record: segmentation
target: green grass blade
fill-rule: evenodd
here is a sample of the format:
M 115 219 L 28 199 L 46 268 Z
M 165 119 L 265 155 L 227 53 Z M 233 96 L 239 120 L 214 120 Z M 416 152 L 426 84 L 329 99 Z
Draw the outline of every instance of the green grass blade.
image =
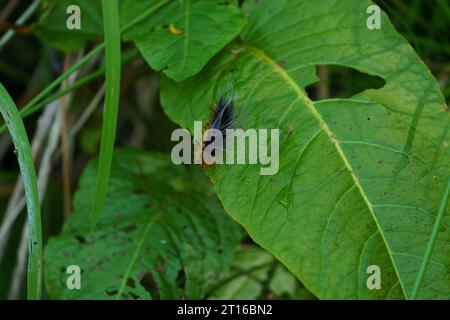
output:
M 74 64 L 56 79 L 37 95 L 28 103 L 24 107 L 21 111 L 25 113 L 40 100 L 46 96 L 61 83 L 66 79 L 73 73 L 79 69 L 94 57 L 102 51 L 105 45 L 102 43 L 98 45 L 98 46 L 83 57 Z
M 32 157 L 30 144 L 22 121 L 18 111 L 13 101 L 4 87 L 0 83 L 0 111 L 5 120 L 16 150 L 24 187 L 28 214 L 29 242 L 28 284 L 27 288 L 28 292 L 28 298 L 33 300 L 40 299 L 41 295 L 42 275 L 42 232 L 40 207 L 37 182 L 35 169 Z
M 103 42 L 96 47 L 66 71 L 62 75 L 56 79 L 51 83 L 43 90 L 22 108 L 20 114 L 25 117 L 26 116 L 33 113 L 39 109 L 47 104 L 40 103 L 40 100 L 47 96 L 51 91 L 55 88 L 73 73 L 83 66 L 91 59 L 101 52 L 105 48 L 105 43 Z M 163 0 L 150 8 L 131 22 L 122 28 L 121 33 L 126 31 L 146 18 L 161 8 L 165 5 L 171 1 L 169 0 Z M 0 125 L 0 135 L 6 129 L 6 125 Z M 55 98 L 59 98 L 55 94 L 52 99 Z M 38 108 L 35 106 L 39 104 Z M 49 99 L 48 101 L 54 101 Z
M 105 59 L 106 73 L 105 96 L 105 111 L 104 111 L 102 132 L 99 161 L 93 207 L 90 216 L 91 224 L 91 228 L 94 228 L 100 216 L 105 200 L 108 187 L 110 170 L 112 161 L 118 111 L 120 91 L 121 57 L 121 47 L 119 15 L 118 5 L 117 1 L 106 0 L 102 0 L 102 5 L 105 41 Z
M 100 69 L 93 72 L 78 80 L 66 88 L 59 91 L 51 95 L 39 102 L 29 108 L 20 110 L 20 114 L 23 119 L 33 114 L 41 109 L 50 103 L 55 101 L 60 98 L 86 85 L 96 79 L 104 75 L 104 69 Z
M 59 91 L 32 105 L 28 103 L 26 108 L 22 108 L 19 112 L 23 120 L 24 119 L 31 115 L 40 110 L 47 105 L 63 96 L 76 90 L 90 83 L 94 80 L 104 75 L 105 71 L 104 66 L 98 70 L 92 72 L 80 79 L 75 82 L 71 85 L 65 89 Z M 131 49 L 122 56 L 122 64 L 125 64 L 129 62 L 134 58 L 138 56 L 138 51 L 135 49 Z M 6 127 L 4 124 L 0 126 L 0 133 L 2 133 Z
M 103 42 L 91 51 L 89 53 L 79 60 L 73 65 L 65 72 L 52 82 L 43 90 L 31 100 L 21 109 L 20 114 L 26 114 L 38 104 L 41 99 L 42 99 L 52 92 L 55 88 L 72 74 L 88 62 L 92 58 L 101 52 L 105 46 Z M 0 129 L 0 135 L 4 131 L 5 127 L 3 125 Z
M 417 275 L 416 279 L 410 298 L 412 300 L 416 299 L 418 291 L 422 282 L 425 273 L 428 265 L 435 242 L 437 238 L 438 232 L 441 225 L 442 219 L 446 211 L 450 196 L 450 177 L 449 177 L 445 191 L 444 191 L 439 210 L 435 221 L 429 241 L 424 255 L 422 261 L 421 266 Z

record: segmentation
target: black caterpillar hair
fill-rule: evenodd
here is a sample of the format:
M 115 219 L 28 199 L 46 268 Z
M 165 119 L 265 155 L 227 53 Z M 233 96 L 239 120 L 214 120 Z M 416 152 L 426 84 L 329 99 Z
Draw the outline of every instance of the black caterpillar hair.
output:
M 210 123 L 207 127 L 207 129 L 215 129 L 220 131 L 222 134 L 223 147 L 225 145 L 226 137 L 226 130 L 233 127 L 235 120 L 235 110 L 236 94 L 230 84 L 225 88 L 224 92 L 220 98 L 213 111 L 212 116 Z M 214 142 L 214 136 L 208 141 L 204 142 L 202 150 L 204 150 L 205 147 Z

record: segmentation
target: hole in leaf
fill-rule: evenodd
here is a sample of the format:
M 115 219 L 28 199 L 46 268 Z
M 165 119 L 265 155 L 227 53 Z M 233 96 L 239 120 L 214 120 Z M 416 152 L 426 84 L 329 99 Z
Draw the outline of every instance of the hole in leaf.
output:
M 84 237 L 80 236 L 75 236 L 75 238 L 81 243 L 79 244 L 83 244 L 87 242 L 86 241 Z
M 177 287 L 183 290 L 185 289 L 186 281 L 186 277 L 184 269 L 183 268 L 179 270 L 177 275 L 176 282 Z
M 106 290 L 106 294 L 110 296 L 116 295 L 118 292 L 117 290 Z
M 132 288 L 135 288 L 135 282 L 133 278 L 129 277 L 128 276 L 126 283 L 126 285 Z
M 306 87 L 306 91 L 311 99 L 316 101 L 320 100 L 338 98 L 344 99 L 349 98 L 368 89 L 377 89 L 382 88 L 385 84 L 385 80 L 380 77 L 367 74 L 359 71 L 353 68 L 334 65 L 318 65 L 316 69 L 316 73 L 320 80 Z
M 139 295 L 136 294 L 132 292 L 128 292 L 129 295 L 135 300 L 139 299 L 140 298 Z
M 160 300 L 160 297 L 158 289 L 158 285 L 155 278 L 154 277 L 149 271 L 142 276 L 140 283 L 144 288 L 150 295 L 153 300 Z
M 121 230 L 127 233 L 129 233 L 135 230 L 136 228 L 137 230 L 137 226 L 133 224 L 131 225 L 126 226 L 122 228 L 121 229 Z

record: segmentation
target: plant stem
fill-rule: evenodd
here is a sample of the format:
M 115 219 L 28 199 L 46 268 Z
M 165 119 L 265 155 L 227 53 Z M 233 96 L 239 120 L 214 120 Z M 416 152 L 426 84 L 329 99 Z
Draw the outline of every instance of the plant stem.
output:
M 446 211 L 447 206 L 450 195 L 450 177 L 449 177 L 445 191 L 444 191 L 439 210 L 434 224 L 428 244 L 418 273 L 416 279 L 410 298 L 412 300 L 416 299 L 418 291 L 422 282 L 425 273 L 431 256 L 442 220 L 443 217 Z
M 66 79 L 73 73 L 83 66 L 85 64 L 92 58 L 102 51 L 104 47 L 104 43 L 103 42 L 85 56 L 79 60 L 66 71 L 53 81 L 42 91 L 37 95 L 30 101 L 21 109 L 20 114 L 23 115 L 23 114 L 28 115 L 31 109 L 33 109 L 40 100 L 47 95 L 62 82 Z M 4 131 L 5 127 L 3 125 L 0 129 L 0 135 Z
M 36 103 L 41 99 L 47 95 L 55 88 L 71 75 L 73 73 L 79 69 L 85 64 L 92 58 L 101 52 L 104 48 L 104 43 L 101 43 L 95 48 L 75 63 L 66 71 L 53 81 L 42 91 L 23 107 L 22 110 L 25 113 Z
M 60 132 L 61 138 L 62 166 L 63 189 L 64 203 L 64 219 L 67 219 L 70 215 L 72 202 L 71 177 L 72 165 L 71 161 L 70 152 L 69 131 L 68 126 L 68 119 L 69 97 L 72 95 L 63 95 L 60 100 L 60 112 L 61 128 Z M 71 61 L 70 54 L 65 56 L 64 66 L 64 70 L 68 69 Z M 62 86 L 63 89 L 67 89 L 69 85 L 68 79 L 63 81 Z
M 67 88 L 57 92 L 41 101 L 33 105 L 29 105 L 26 109 L 22 108 L 19 112 L 23 120 L 30 115 L 33 114 L 52 102 L 69 93 L 78 89 L 79 88 L 104 75 L 105 71 L 104 66 L 102 68 L 91 73 L 78 80 L 69 86 Z M 138 52 L 134 49 L 129 51 L 123 55 L 122 64 L 127 63 L 137 56 Z M 6 127 L 4 124 L 0 128 L 0 135 Z
M 64 89 L 48 97 L 30 108 L 25 109 L 25 108 L 21 109 L 20 114 L 23 119 L 34 113 L 38 111 L 50 103 L 73 91 L 74 91 L 83 86 L 100 77 L 104 74 L 104 68 L 91 73 L 82 78 L 75 82 L 71 85 Z M 0 128 L 0 133 L 2 131 Z

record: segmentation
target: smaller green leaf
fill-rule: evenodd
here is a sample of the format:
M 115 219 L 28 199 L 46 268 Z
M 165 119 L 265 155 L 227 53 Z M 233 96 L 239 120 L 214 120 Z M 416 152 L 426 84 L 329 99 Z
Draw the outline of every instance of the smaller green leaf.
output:
M 241 228 L 226 215 L 212 191 L 212 187 L 200 169 L 173 165 L 167 155 L 127 150 L 115 150 L 115 154 L 107 200 L 97 227 L 94 231 L 90 233 L 90 225 L 85 216 L 91 206 L 90 198 L 95 186 L 96 161 L 92 161 L 85 169 L 80 180 L 80 186 L 74 198 L 74 213 L 65 223 L 62 234 L 49 240 L 45 250 L 45 271 L 46 287 L 52 299 L 157 299 L 202 298 L 207 290 L 227 273 L 234 257 L 234 251 L 241 238 Z M 65 272 L 70 265 L 77 265 L 82 269 L 81 290 L 68 290 L 66 284 L 69 275 Z
M 210 59 L 240 33 L 246 22 L 246 18 L 237 6 L 235 2 L 218 0 L 207 0 L 193 1 L 187 0 L 185 1 L 175 1 L 168 4 L 155 13 L 148 19 L 128 30 L 124 35 L 124 40 L 133 40 L 145 59 L 154 70 L 163 71 L 167 76 L 177 81 L 181 81 L 199 72 Z M 125 1 L 123 8 L 122 22 L 130 20 L 132 16 L 158 3 L 158 1 Z

